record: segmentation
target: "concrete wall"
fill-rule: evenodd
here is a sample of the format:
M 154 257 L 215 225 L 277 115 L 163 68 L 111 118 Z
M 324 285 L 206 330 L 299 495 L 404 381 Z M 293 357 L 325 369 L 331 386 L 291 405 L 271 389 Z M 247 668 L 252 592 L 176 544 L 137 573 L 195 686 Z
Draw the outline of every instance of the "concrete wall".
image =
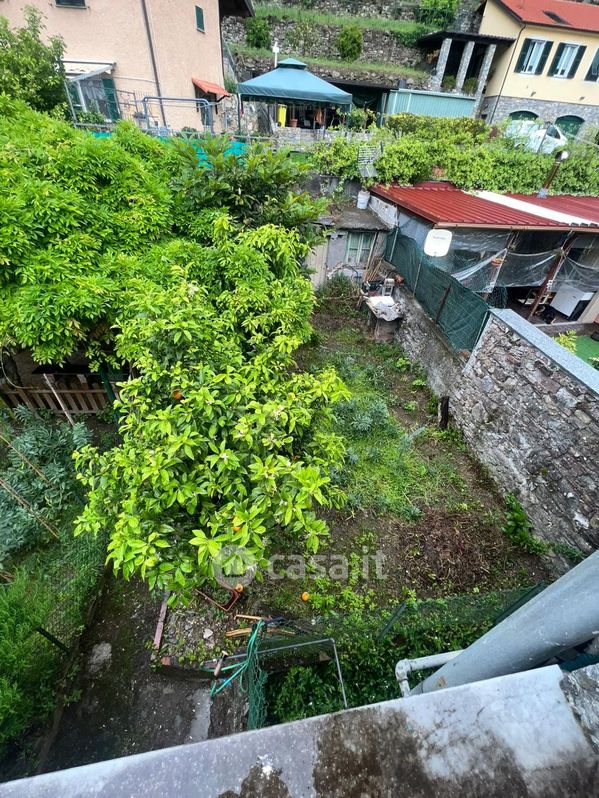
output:
M 450 396 L 450 411 L 479 461 L 485 465 L 501 491 L 515 493 L 533 522 L 536 534 L 547 540 L 566 543 L 588 552 L 599 547 L 599 481 L 596 476 L 599 459 L 599 373 L 511 311 L 494 310 L 478 344 L 466 362 L 452 351 L 440 330 L 426 315 L 418 303 L 404 287 L 397 291 L 403 318 L 396 337 L 409 357 L 422 363 L 435 393 Z
M 574 113 L 589 121 L 597 121 L 592 109 L 599 104 L 599 84 L 584 79 L 599 47 L 599 35 L 585 32 L 547 26 L 523 25 L 495 1 L 486 2 L 479 33 L 515 38 L 515 43 L 507 48 L 498 48 L 486 90 L 486 97 L 518 98 L 538 104 L 547 101 L 562 104 L 563 110 L 551 107 L 552 116 L 548 117 L 549 121 L 554 121 L 556 115 Z M 549 76 L 548 72 L 557 47 L 554 43 L 542 75 L 520 74 L 514 71 L 518 56 L 525 38 L 535 38 L 556 43 L 563 42 L 583 45 L 587 48 L 575 76 L 571 80 Z M 525 103 L 520 107 L 509 110 L 529 110 L 540 113 Z M 499 120 L 502 115 L 498 115 L 493 121 Z M 571 110 L 572 106 L 577 107 L 576 111 Z
M 78 61 L 116 62 L 112 75 L 117 90 L 134 92 L 140 97 L 159 94 L 154 76 L 140 0 L 86 0 L 86 8 L 60 7 L 47 0 L 1 0 L 0 14 L 7 17 L 11 26 L 22 26 L 24 6 L 33 5 L 41 11 L 45 18 L 46 36 L 61 35 L 66 45 L 65 59 Z M 224 85 L 218 0 L 146 0 L 150 27 L 154 44 L 161 95 L 191 98 L 195 97 L 192 77 Z M 201 118 L 194 104 L 165 106 L 166 122 L 176 128 L 186 125 L 201 128 Z M 203 8 L 205 33 L 196 29 L 195 5 Z
M 157 750 L 0 785 L 1 798 L 48 798 L 56 796 L 114 798 L 177 796 L 181 798 L 356 798 L 392 798 L 479 796 L 490 798 L 576 798 L 598 794 L 599 715 L 597 709 L 599 670 L 597 664 L 566 675 L 556 665 L 430 693 L 404 698 L 213 740 Z

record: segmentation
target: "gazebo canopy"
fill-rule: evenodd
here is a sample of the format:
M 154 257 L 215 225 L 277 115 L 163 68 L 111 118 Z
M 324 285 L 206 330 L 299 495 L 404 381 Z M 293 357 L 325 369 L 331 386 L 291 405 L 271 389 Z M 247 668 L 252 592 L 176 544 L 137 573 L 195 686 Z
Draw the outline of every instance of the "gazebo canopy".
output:
M 336 87 L 307 70 L 306 63 L 290 58 L 280 62 L 277 68 L 257 77 L 241 83 L 237 87 L 237 93 L 243 98 L 250 98 L 254 100 L 267 102 L 280 101 L 289 102 L 289 101 L 331 104 L 337 106 L 349 106 L 352 102 L 352 95 Z

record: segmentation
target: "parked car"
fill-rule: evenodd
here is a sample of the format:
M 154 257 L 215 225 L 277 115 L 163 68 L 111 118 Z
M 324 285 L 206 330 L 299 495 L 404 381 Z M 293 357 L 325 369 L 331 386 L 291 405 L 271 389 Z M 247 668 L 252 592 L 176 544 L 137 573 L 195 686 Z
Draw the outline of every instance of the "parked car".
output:
M 566 135 L 554 124 L 543 124 L 533 120 L 511 120 L 506 127 L 505 134 L 510 137 L 515 139 L 524 146 L 532 151 L 547 154 L 554 152 L 557 149 L 566 146 L 568 142 Z

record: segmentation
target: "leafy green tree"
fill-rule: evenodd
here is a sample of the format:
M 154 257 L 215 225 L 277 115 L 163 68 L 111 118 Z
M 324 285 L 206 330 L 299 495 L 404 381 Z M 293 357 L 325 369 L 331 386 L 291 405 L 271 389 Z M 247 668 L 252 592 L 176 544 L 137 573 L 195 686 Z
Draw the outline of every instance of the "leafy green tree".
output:
M 64 68 L 61 60 L 64 53 L 64 42 L 60 37 L 54 36 L 49 38 L 48 43 L 44 43 L 41 38 L 44 27 L 41 13 L 32 6 L 26 6 L 24 11 L 25 19 L 25 27 L 10 29 L 6 18 L 0 16 L 0 93 L 4 93 L 10 98 L 23 100 L 34 109 L 41 111 L 59 111 L 66 107 L 65 80 Z
M 342 28 L 335 41 L 338 52 L 341 59 L 347 61 L 355 61 L 361 55 L 363 46 L 363 34 L 361 29 L 357 25 L 342 26 Z

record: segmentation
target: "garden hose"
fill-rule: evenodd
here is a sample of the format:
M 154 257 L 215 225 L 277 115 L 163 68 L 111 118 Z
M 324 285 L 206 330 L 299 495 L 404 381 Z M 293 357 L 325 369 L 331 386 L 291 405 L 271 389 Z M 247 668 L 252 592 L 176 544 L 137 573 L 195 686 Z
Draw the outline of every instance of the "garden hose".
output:
M 240 688 L 244 693 L 247 692 L 247 685 L 245 685 L 243 677 L 247 670 L 249 665 L 258 654 L 258 639 L 266 625 L 266 621 L 258 621 L 254 626 L 248 641 L 245 658 L 242 663 L 221 667 L 220 672 L 232 670 L 232 674 L 219 683 L 216 680 L 211 687 L 211 697 L 216 696 L 238 677 L 240 678 Z

